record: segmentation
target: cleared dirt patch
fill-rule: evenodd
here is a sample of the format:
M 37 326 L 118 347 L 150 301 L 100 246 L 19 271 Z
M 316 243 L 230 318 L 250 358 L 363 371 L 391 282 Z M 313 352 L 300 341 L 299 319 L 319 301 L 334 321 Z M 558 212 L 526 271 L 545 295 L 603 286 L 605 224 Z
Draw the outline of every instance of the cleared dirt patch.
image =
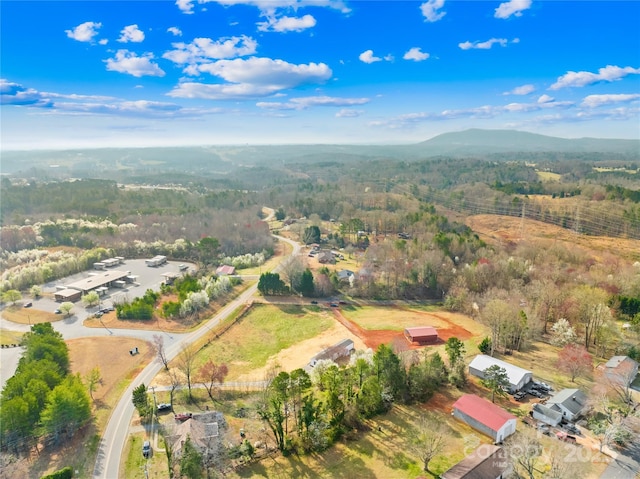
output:
M 64 314 L 56 314 L 32 308 L 25 308 L 20 305 L 13 305 L 5 308 L 2 312 L 3 318 L 15 323 L 22 324 L 37 324 L 56 321 L 64 319 Z
M 431 345 L 441 345 L 452 336 L 464 341 L 478 334 L 475 330 L 470 331 L 460 323 L 475 323 L 470 319 L 463 315 L 444 312 L 429 312 L 394 306 L 385 306 L 383 307 L 370 307 L 371 322 L 367 318 L 367 314 L 359 314 L 357 320 L 352 320 L 348 311 L 343 311 L 337 308 L 333 309 L 336 319 L 350 331 L 362 339 L 366 346 L 375 350 L 382 344 L 389 344 L 406 345 L 406 349 L 417 349 L 424 346 L 414 343 L 409 344 L 403 333 L 405 328 L 411 326 L 434 326 L 438 331 L 439 341 Z M 387 329 L 372 329 L 377 325 L 385 325 Z M 371 329 L 366 327 L 371 325 Z
M 525 219 L 523 228 L 522 218 L 496 215 L 474 215 L 466 218 L 465 223 L 477 233 L 478 233 L 484 241 L 516 244 L 522 242 L 525 237 L 528 241 L 535 240 L 543 244 L 563 243 L 569 248 L 577 247 L 598 258 L 613 252 L 617 255 L 633 261 L 640 260 L 640 240 L 584 235 L 553 225 L 533 220 Z

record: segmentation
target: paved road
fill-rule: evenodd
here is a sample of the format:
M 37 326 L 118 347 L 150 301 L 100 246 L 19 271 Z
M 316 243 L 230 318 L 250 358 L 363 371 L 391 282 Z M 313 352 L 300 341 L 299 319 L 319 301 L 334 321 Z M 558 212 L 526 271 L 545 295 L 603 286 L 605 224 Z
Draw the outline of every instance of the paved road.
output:
M 613 459 L 600 477 L 600 479 L 635 479 L 640 477 L 640 438 L 637 438 L 619 454 L 617 458 Z
M 126 442 L 129 430 L 129 426 L 133 416 L 134 408 L 131 400 L 133 389 L 144 383 L 148 386 L 163 366 L 154 362 L 146 367 L 132 382 L 122 396 L 112 413 L 99 446 L 93 475 L 94 479 L 114 479 L 118 477 L 123 448 Z M 239 307 L 247 303 L 257 290 L 257 284 L 255 284 L 222 309 L 213 317 L 205 323 L 198 330 L 183 336 L 166 347 L 167 356 L 170 360 L 177 356 L 183 348 L 205 335 L 216 325 L 223 320 Z M 281 241 L 289 243 L 293 248 L 291 258 L 300 254 L 300 244 L 283 237 L 276 237 Z M 273 270 L 277 273 L 290 258 L 286 258 Z

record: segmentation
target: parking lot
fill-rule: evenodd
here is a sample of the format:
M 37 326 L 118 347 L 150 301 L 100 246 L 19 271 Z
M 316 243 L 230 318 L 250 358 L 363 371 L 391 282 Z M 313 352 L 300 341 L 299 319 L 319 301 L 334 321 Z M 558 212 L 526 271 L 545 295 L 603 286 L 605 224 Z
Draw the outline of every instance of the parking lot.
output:
M 83 320 L 102 308 L 113 306 L 113 299 L 122 295 L 129 300 L 142 296 L 147 289 L 158 290 L 165 279 L 161 274 L 165 273 L 184 274 L 195 269 L 195 265 L 174 261 L 169 261 L 162 265 L 154 267 L 147 266 L 144 259 L 128 259 L 114 269 L 127 272 L 131 276 L 136 277 L 136 281 L 132 283 L 127 283 L 124 288 L 110 287 L 105 294 L 101 296 L 100 305 L 90 308 L 85 308 L 81 301 L 75 302 L 72 312 L 78 319 Z M 55 301 L 53 297 L 58 287 L 67 285 L 80 280 L 89 278 L 91 274 L 100 273 L 100 270 L 90 270 L 42 285 L 42 290 L 45 295 L 37 300 L 32 301 L 32 308 L 52 312 L 59 308 L 60 303 Z M 183 264 L 187 265 L 189 269 L 182 271 L 179 266 Z

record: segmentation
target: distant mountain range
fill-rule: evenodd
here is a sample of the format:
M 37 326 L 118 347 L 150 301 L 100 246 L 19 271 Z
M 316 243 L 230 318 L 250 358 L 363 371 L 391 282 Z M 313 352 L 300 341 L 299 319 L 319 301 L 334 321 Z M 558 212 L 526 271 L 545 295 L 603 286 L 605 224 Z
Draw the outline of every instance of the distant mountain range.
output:
M 429 156 L 438 155 L 466 156 L 507 152 L 571 152 L 628 153 L 640 155 L 640 140 L 587 138 L 569 139 L 554 137 L 514 130 L 498 130 L 470 129 L 465 131 L 445 133 L 418 144 L 422 151 Z
M 190 174 L 212 173 L 227 174 L 239 168 L 265 165 L 277 169 L 293 164 L 343 164 L 374 160 L 416 161 L 440 156 L 449 157 L 470 157 L 500 160 L 511 159 L 539 159 L 543 157 L 550 160 L 568 155 L 590 154 L 594 161 L 610 159 L 629 161 L 640 161 L 640 140 L 583 138 L 577 139 L 567 139 L 511 130 L 494 130 L 471 129 L 463 131 L 442 134 L 424 142 L 406 145 L 351 145 L 327 144 L 305 145 L 220 145 L 183 147 L 107 148 L 62 150 L 2 151 L 2 174 L 10 174 L 20 172 L 24 173 L 31 168 L 45 168 L 55 177 L 54 170 L 58 169 L 60 177 L 107 177 L 111 178 L 138 173 L 146 175 L 172 170 Z

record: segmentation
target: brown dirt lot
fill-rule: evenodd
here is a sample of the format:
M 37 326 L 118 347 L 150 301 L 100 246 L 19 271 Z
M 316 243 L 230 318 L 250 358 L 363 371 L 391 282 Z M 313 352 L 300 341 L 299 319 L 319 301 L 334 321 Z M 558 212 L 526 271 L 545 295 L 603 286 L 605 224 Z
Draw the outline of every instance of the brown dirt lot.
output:
M 571 248 L 577 247 L 598 258 L 613 251 L 617 255 L 633 261 L 640 260 L 640 240 L 596 236 L 580 235 L 570 230 L 538 221 L 525 219 L 524 226 L 524 237 L 530 240 L 552 243 L 560 242 Z M 517 244 L 523 241 L 522 219 L 517 217 L 494 215 L 478 215 L 465 218 L 465 223 L 485 241 Z
M 102 380 L 100 385 L 94 393 L 94 398 L 97 403 L 103 400 L 118 383 L 124 379 L 133 377 L 140 369 L 152 361 L 154 354 L 150 345 L 138 339 L 119 337 L 96 337 L 67 340 L 72 372 L 84 376 L 94 368 L 99 367 Z M 129 350 L 138 347 L 140 353 L 134 356 L 130 355 Z

